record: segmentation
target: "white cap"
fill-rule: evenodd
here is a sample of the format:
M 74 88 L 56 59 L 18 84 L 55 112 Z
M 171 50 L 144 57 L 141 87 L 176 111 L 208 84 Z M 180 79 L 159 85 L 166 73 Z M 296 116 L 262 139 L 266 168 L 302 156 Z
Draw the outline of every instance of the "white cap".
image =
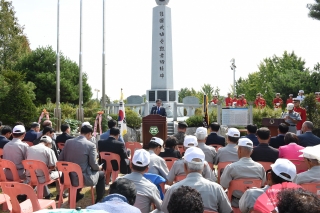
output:
M 296 174 L 296 167 L 290 160 L 282 158 L 278 158 L 275 163 L 271 165 L 272 170 L 275 174 L 283 179 L 288 181 L 292 181 L 295 178 Z M 286 177 L 280 173 L 284 173 L 289 175 L 290 177 L 291 178 Z
M 287 110 L 293 110 L 294 106 L 294 104 L 290 103 L 288 104 L 287 105 Z
M 196 135 L 206 135 L 207 137 L 207 129 L 203 127 L 198 127 L 196 130 L 195 136 Z
M 276 93 L 276 95 L 280 95 L 280 93 Z
M 133 164 L 140 167 L 144 167 L 150 164 L 150 153 L 143 149 L 139 149 L 135 151 L 132 161 Z
M 18 133 L 16 134 L 20 133 L 24 133 L 25 131 L 25 127 L 22 125 L 16 125 L 13 129 L 12 133 Z
M 240 138 L 238 141 L 238 146 L 246 147 L 253 148 L 253 143 L 250 139 L 246 138 Z
M 191 147 L 187 149 L 184 155 L 184 160 L 191 163 L 191 162 L 194 163 L 199 163 L 194 161 L 193 160 L 193 159 L 197 159 L 196 158 L 201 160 L 203 162 L 201 162 L 202 164 L 205 160 L 205 155 L 204 153 L 200 148 L 196 147 Z
M 190 135 L 186 135 L 184 139 L 184 147 L 194 147 L 198 146 L 197 138 L 194 136 Z
M 240 137 L 240 133 L 238 129 L 234 128 L 229 128 L 227 134 L 226 135 L 233 137 Z
M 88 122 L 83 122 L 82 124 L 82 128 L 84 126 L 88 126 L 92 127 L 92 125 Z
M 304 93 L 304 91 L 303 90 L 299 90 L 299 93 Z
M 154 142 L 160 145 L 161 145 L 161 152 L 164 152 L 163 144 L 164 144 L 163 140 L 160 138 L 156 137 L 152 137 L 150 141 L 150 142 Z
M 319 161 L 320 161 L 320 145 L 315 146 L 311 147 L 312 146 L 307 147 L 302 150 L 300 150 L 298 151 L 304 153 L 298 157 L 304 157 L 310 159 L 315 159 Z
M 51 137 L 45 135 L 46 136 L 42 136 L 40 139 L 40 142 L 52 143 L 52 141 Z

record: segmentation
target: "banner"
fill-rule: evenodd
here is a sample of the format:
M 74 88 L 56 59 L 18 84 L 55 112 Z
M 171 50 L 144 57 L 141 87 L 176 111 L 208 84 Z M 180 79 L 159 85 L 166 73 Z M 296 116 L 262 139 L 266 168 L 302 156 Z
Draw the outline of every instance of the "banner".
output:
M 125 116 L 125 109 L 123 99 L 123 93 L 121 88 L 121 94 L 119 106 L 118 119 L 118 126 L 120 130 L 120 133 L 122 136 L 126 134 L 127 132 L 127 128 Z

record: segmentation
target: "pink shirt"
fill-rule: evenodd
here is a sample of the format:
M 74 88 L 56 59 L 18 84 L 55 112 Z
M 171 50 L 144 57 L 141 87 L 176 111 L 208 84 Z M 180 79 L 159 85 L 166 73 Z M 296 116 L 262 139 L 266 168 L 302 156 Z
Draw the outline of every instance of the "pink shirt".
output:
M 298 156 L 302 154 L 303 153 L 298 151 L 304 149 L 304 147 L 300 146 L 293 142 L 289 144 L 284 146 L 280 146 L 279 149 L 279 158 L 285 158 L 291 160 L 304 160 L 304 158 Z

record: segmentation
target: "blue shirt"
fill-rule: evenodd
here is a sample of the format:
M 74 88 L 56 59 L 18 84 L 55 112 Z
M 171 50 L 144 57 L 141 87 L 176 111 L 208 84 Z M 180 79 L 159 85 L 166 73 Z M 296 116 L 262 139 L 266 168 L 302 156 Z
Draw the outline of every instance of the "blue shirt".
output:
M 23 141 L 27 141 L 32 142 L 38 138 L 38 133 L 31 129 L 32 130 L 27 131 L 25 136 L 23 140 Z
M 105 140 L 109 138 L 110 134 L 110 129 L 108 130 L 104 133 L 100 135 L 100 140 Z M 124 143 L 124 141 L 120 133 L 118 140 L 119 141 Z
M 245 137 L 251 140 L 252 141 L 254 146 L 258 146 L 259 144 L 259 142 L 257 136 L 254 134 L 251 133 L 245 136 L 242 137 Z
M 112 194 L 107 196 L 99 203 L 86 207 L 86 209 L 97 210 L 103 210 L 112 213 L 129 213 L 127 212 L 134 213 L 141 213 L 141 211 L 137 208 L 127 203 L 127 199 L 122 195 L 118 194 Z

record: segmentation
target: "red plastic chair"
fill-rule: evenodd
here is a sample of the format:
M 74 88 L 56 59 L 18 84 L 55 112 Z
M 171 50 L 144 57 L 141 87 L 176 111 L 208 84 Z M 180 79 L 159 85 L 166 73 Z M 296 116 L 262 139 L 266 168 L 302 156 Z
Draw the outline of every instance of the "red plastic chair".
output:
M 130 160 L 131 159 L 132 159 L 134 155 L 134 152 L 138 149 L 142 149 L 142 145 L 138 142 L 125 142 L 125 146 L 127 150 L 128 148 L 131 152 Z
M 221 148 L 224 146 L 217 144 L 212 144 L 208 145 L 211 146 L 215 148 L 216 150 L 217 153 L 219 151 L 217 150 Z
M 3 149 L 0 149 L 0 157 L 2 160 L 3 156 Z
M 212 171 L 214 168 L 214 164 L 209 162 L 207 162 L 209 166 L 211 169 Z
M 42 199 L 43 198 L 43 194 L 44 186 L 52 183 L 56 181 L 57 180 L 52 180 L 49 175 L 49 171 L 47 166 L 44 162 L 36 160 L 23 160 L 22 163 L 26 171 L 27 170 L 28 170 L 30 174 L 30 183 L 28 183 L 32 186 L 37 186 L 37 191 L 38 199 Z M 44 183 L 39 183 L 36 172 L 36 170 L 40 170 L 42 171 L 44 175 L 45 181 Z
M 288 159 L 294 164 L 295 164 L 297 172 L 297 174 L 307 171 L 309 169 L 306 163 L 302 160 L 292 160 Z
M 65 144 L 66 143 L 60 142 L 58 142 L 57 145 L 59 150 L 62 150 L 64 148 Z
M 27 141 L 22 141 L 28 144 L 29 146 L 33 146 L 34 145 L 33 142 Z
M 308 183 L 300 184 L 303 189 L 304 187 L 304 189 L 313 193 L 319 197 L 320 199 L 320 182 L 316 182 L 318 183 Z
M 175 182 L 177 182 L 181 181 L 186 178 L 186 175 L 177 175 L 175 178 Z
M 260 179 L 237 179 L 231 181 L 229 186 L 228 189 L 227 195 L 230 202 L 231 204 L 232 195 L 233 191 L 238 190 L 238 191 L 242 191 L 243 193 L 248 189 L 252 188 L 253 187 L 261 188 L 262 184 L 262 180 Z M 232 207 L 234 213 L 241 212 L 239 209 L 239 208 Z
M 11 161 L 3 159 L 0 159 L 0 182 L 21 182 L 21 180 L 20 178 L 15 164 Z M 10 169 L 12 174 L 12 180 L 8 180 L 6 177 L 4 170 L 5 169 Z
M 185 152 L 184 147 L 183 145 L 182 145 L 177 145 L 180 153 L 181 155 L 182 157 L 184 152 Z
M 8 207 L 11 211 L 13 213 L 30 213 L 43 209 L 47 208 L 51 206 L 54 210 L 56 207 L 56 205 L 54 200 L 41 199 L 37 199 L 37 197 L 34 191 L 31 186 L 21 183 L 7 182 L 3 182 L 2 184 L 1 182 L 1 187 L 4 193 L 8 195 L 10 198 L 7 202 Z M 28 199 L 25 201 L 21 203 L 19 203 L 16 197 L 22 193 L 27 195 Z
M 223 169 L 228 165 L 232 163 L 233 162 L 220 162 L 219 161 L 217 170 L 218 178 L 218 183 L 220 183 L 220 179 L 222 172 L 221 170 Z
M 257 163 L 259 163 L 264 167 L 265 171 L 271 170 L 272 169 L 271 166 L 273 163 L 274 162 L 267 162 L 257 161 Z
M 117 154 L 109 152 L 100 152 L 100 158 L 106 161 L 106 169 L 105 174 L 106 180 L 106 184 L 109 185 L 110 179 L 110 173 L 112 176 L 112 182 L 114 182 L 118 176 L 118 175 L 120 172 L 120 156 Z M 113 170 L 113 168 L 111 162 L 112 160 L 116 160 L 118 164 L 118 169 L 117 171 Z
M 179 159 L 178 158 L 170 157 L 166 157 L 162 158 L 166 161 L 167 166 L 170 171 L 175 161 Z
M 63 192 L 65 189 L 69 189 L 69 196 L 68 200 L 70 205 L 69 208 L 71 209 L 75 209 L 76 207 L 76 199 L 77 189 L 85 187 L 84 186 L 83 176 L 81 168 L 78 164 L 64 161 L 58 161 L 56 165 L 59 171 L 63 172 L 64 179 L 64 183 L 62 184 L 61 182 L 60 187 L 60 193 L 59 197 L 58 208 L 60 208 L 62 202 Z M 72 172 L 77 173 L 79 185 L 77 186 L 72 186 L 70 176 L 68 175 Z M 94 193 L 92 185 L 91 188 L 92 204 L 94 204 Z

